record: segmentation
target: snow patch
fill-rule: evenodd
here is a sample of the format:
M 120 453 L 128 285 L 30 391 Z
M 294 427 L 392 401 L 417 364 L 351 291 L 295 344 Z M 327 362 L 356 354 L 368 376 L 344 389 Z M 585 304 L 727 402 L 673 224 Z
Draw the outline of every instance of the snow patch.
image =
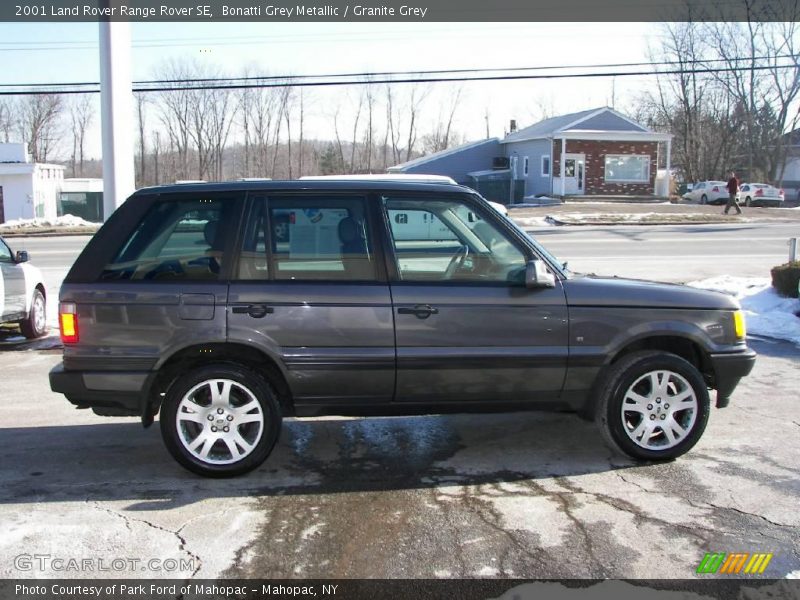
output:
M 749 278 L 724 275 L 716 277 L 692 282 L 686 284 L 694 287 L 716 291 L 731 295 L 739 300 L 745 313 L 748 333 L 790 341 L 800 345 L 800 317 L 797 316 L 800 311 L 800 299 L 784 298 L 776 293 L 769 278 Z
M 18 219 L 7 221 L 0 226 L 0 230 L 15 230 L 46 227 L 98 227 L 102 224 L 87 221 L 82 218 L 72 215 L 67 214 L 53 219 L 33 218 L 35 219 Z

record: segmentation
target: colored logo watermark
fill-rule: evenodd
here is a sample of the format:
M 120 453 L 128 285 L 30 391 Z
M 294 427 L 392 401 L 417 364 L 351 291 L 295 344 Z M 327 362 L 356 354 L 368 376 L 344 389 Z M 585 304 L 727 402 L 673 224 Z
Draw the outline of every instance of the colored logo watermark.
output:
M 747 574 L 754 575 L 763 573 L 773 557 L 773 553 L 721 553 L 706 553 L 699 565 L 696 572 L 699 574 Z

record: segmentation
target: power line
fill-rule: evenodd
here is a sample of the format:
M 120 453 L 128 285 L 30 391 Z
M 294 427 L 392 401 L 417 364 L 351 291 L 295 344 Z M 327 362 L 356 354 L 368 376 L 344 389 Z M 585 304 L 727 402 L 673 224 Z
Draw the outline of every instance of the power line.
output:
M 750 57 L 735 57 L 727 59 L 703 59 L 597 64 L 547 65 L 523 67 L 421 70 L 417 71 L 391 71 L 290 75 L 166 79 L 134 81 L 134 91 L 166 91 L 155 84 L 189 84 L 184 89 L 223 89 L 227 86 L 246 87 L 272 87 L 326 85 L 351 85 L 367 83 L 402 83 L 411 81 L 393 79 L 397 77 L 417 77 L 448 74 L 459 75 L 489 73 L 510 73 L 552 70 L 672 66 L 679 65 L 708 65 L 712 63 L 735 63 L 747 61 L 757 62 L 787 59 L 797 60 L 800 55 L 782 54 L 781 55 Z M 723 68 L 667 71 L 658 71 L 599 73 L 556 74 L 545 76 L 505 76 L 450 78 L 424 78 L 419 81 L 475 81 L 488 80 L 583 77 L 610 77 L 630 75 L 647 75 L 750 70 L 751 66 Z M 98 82 L 0 84 L 0 88 L 30 88 L 25 91 L 14 91 L 18 94 L 49 93 L 90 93 L 97 90 L 79 90 L 71 88 L 100 86 Z M 756 66 L 757 71 L 768 68 L 792 68 L 795 64 Z M 305 80 L 334 79 L 340 78 L 358 79 L 341 83 L 334 81 L 310 82 Z M 207 88 L 197 84 L 212 83 L 218 84 Z M 259 82 L 256 86 L 243 85 L 245 82 Z M 377 77 L 392 77 L 381 81 L 372 81 Z M 263 82 L 281 82 L 276 85 L 268 85 Z M 41 90 L 33 88 L 48 88 Z
M 797 68 L 796 65 L 762 65 L 749 67 L 730 67 L 694 69 L 678 69 L 658 71 L 621 71 L 611 72 L 508 75 L 465 77 L 412 77 L 397 79 L 346 79 L 330 81 L 295 81 L 291 79 L 284 81 L 269 83 L 205 83 L 197 85 L 143 87 L 134 86 L 132 91 L 141 93 L 179 91 L 256 89 L 290 87 L 325 87 L 355 85 L 397 84 L 416 83 L 440 83 L 494 81 L 540 80 L 574 78 L 595 78 L 637 76 L 702 74 L 767 70 L 775 68 Z M 93 89 L 65 89 L 0 91 L 0 96 L 62 94 L 66 95 L 99 93 L 99 88 Z

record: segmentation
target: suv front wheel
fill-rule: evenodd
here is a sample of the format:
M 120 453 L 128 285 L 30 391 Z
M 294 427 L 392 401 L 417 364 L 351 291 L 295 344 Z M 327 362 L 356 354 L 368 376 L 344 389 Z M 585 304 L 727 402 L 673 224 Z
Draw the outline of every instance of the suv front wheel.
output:
M 610 367 L 600 386 L 596 419 L 604 436 L 612 447 L 634 458 L 642 460 L 669 460 L 684 454 L 697 443 L 705 429 L 710 411 L 708 390 L 701 374 L 693 365 L 677 355 L 664 352 L 646 351 L 634 353 L 621 359 Z
M 268 384 L 260 375 L 237 365 L 218 364 L 200 367 L 179 377 L 169 389 L 161 409 L 160 422 L 162 436 L 169 451 L 182 466 L 198 474 L 213 477 L 223 477 L 239 475 L 258 467 L 269 455 L 278 438 L 281 424 L 281 413 L 274 393 Z

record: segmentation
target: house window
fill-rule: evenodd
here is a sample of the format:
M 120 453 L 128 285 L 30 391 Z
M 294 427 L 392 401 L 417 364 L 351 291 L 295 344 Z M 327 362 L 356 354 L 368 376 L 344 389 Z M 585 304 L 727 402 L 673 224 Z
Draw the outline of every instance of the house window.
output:
M 605 155 L 605 181 L 610 182 L 648 183 L 650 179 L 650 156 L 646 155 Z
M 524 176 L 528 177 L 529 171 L 529 157 L 525 155 L 524 160 Z
M 551 170 L 551 159 L 549 155 L 545 155 L 541 157 L 541 176 L 550 176 Z

